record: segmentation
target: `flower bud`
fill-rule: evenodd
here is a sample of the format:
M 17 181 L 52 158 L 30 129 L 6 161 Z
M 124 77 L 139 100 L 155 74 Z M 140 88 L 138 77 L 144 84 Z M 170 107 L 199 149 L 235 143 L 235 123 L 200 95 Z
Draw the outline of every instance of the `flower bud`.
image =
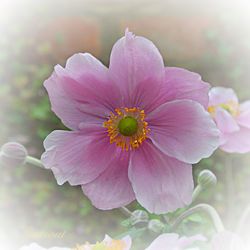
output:
M 157 219 L 153 219 L 149 221 L 148 225 L 148 229 L 151 231 L 155 233 L 162 233 L 165 227 L 163 223 L 159 220 Z
M 131 216 L 130 219 L 131 225 L 143 226 L 147 223 L 149 218 L 148 217 L 148 213 L 146 211 L 142 210 L 137 210 L 133 211 Z
M 28 154 L 26 148 L 22 145 L 18 143 L 14 142 L 8 142 L 1 147 L 0 156 L 0 165 L 9 166 L 14 166 L 23 165 L 25 161 Z
M 209 170 L 205 169 L 207 170 L 203 170 L 199 173 L 198 178 L 198 184 L 203 188 L 207 188 L 207 187 L 216 185 L 217 181 L 217 179 L 215 175 Z

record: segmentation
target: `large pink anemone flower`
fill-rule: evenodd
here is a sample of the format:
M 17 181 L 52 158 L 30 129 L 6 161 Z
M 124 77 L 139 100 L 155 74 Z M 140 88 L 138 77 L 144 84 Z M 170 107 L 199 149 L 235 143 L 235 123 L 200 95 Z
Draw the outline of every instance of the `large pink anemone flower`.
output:
M 161 54 L 151 41 L 126 31 L 125 36 L 118 40 L 112 49 L 109 68 L 105 67 L 101 62 L 89 54 L 76 54 L 69 58 L 65 68 L 57 65 L 51 77 L 44 83 L 49 95 L 53 110 L 66 126 L 74 131 L 53 131 L 45 140 L 44 144 L 46 151 L 42 156 L 42 161 L 45 167 L 52 170 L 59 185 L 67 181 L 72 185 L 81 185 L 84 193 L 92 201 L 93 205 L 100 209 L 111 209 L 126 205 L 135 199 L 150 212 L 161 213 L 172 211 L 191 202 L 193 187 L 192 171 L 191 164 L 196 163 L 202 158 L 209 157 L 218 146 L 218 131 L 215 124 L 207 111 L 209 85 L 201 80 L 199 75 L 180 68 L 170 67 L 165 68 Z
M 220 147 L 223 151 L 231 153 L 246 153 L 250 151 L 250 101 L 246 101 L 240 104 L 236 95 L 232 88 L 215 87 L 210 90 L 209 95 L 209 105 L 208 110 L 211 114 L 215 121 L 217 126 L 221 133 L 220 138 Z

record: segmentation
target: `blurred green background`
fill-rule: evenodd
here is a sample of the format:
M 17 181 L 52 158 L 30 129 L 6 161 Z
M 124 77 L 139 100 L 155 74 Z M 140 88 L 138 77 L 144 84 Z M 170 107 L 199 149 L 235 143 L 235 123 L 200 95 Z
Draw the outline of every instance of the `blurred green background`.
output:
M 101 60 L 105 65 L 109 65 L 109 57 L 112 46 L 124 33 L 126 27 L 136 34 L 147 37 L 153 41 L 162 53 L 166 65 L 171 66 L 183 67 L 201 74 L 204 80 L 215 86 L 219 85 L 233 87 L 242 101 L 250 98 L 250 54 L 249 5 L 247 1 L 186 1 L 160 0 L 152 1 L 92 0 L 72 1 L 60 0 L 29 1 L 21 0 L 19 1 L 0 1 L 0 8 L 0 145 L 8 141 L 18 141 L 26 146 L 30 154 L 39 158 L 43 150 L 42 141 L 52 130 L 65 128 L 59 120 L 51 111 L 48 97 L 43 85 L 44 80 L 48 78 L 56 64 L 64 65 L 67 58 L 76 52 L 89 52 Z M 68 185 L 58 186 L 51 172 L 30 166 L 20 167 L 1 168 L 0 181 L 0 233 L 7 239 L 12 239 L 14 247 L 35 241 L 45 246 L 58 245 L 73 245 L 87 241 L 101 240 L 106 232 L 115 237 L 127 229 L 120 224 L 125 217 L 119 210 L 107 211 L 100 211 L 92 207 L 88 199 L 84 197 L 79 187 L 72 187 Z M 250 201 L 250 155 L 228 155 L 218 151 L 209 159 L 205 159 L 194 168 L 195 178 L 202 168 L 210 168 L 218 176 L 218 184 L 215 188 L 208 190 L 201 195 L 200 201 L 212 203 L 218 210 L 228 228 L 233 229 L 243 209 Z M 198 216 L 189 221 L 186 233 L 191 234 L 201 228 L 200 223 L 202 219 Z M 233 161 L 233 168 L 225 166 Z M 138 206 L 135 202 L 129 207 L 134 208 Z M 234 180 L 228 179 L 231 173 Z M 205 227 L 209 224 L 204 218 Z

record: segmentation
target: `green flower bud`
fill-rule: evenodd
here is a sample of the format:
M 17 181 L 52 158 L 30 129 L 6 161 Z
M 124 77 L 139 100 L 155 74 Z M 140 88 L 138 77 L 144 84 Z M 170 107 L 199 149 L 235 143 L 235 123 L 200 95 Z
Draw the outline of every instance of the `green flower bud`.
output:
M 160 220 L 156 219 L 153 219 L 149 221 L 148 225 L 148 229 L 153 232 L 156 233 L 162 233 L 164 231 L 165 227 L 164 225 Z
M 18 143 L 14 142 L 10 142 L 5 144 L 1 147 L 0 156 L 0 165 L 7 166 L 14 166 L 23 165 L 25 162 L 26 158 L 28 154 L 26 148 L 22 145 Z
M 148 214 L 146 211 L 142 210 L 136 210 L 134 211 L 133 211 L 131 216 L 130 219 L 131 225 L 143 226 L 147 223 L 149 219 Z
M 217 179 L 215 175 L 209 170 L 206 169 L 206 170 L 201 171 L 198 176 L 198 184 L 203 188 L 207 188 L 207 187 L 216 185 L 217 181 Z

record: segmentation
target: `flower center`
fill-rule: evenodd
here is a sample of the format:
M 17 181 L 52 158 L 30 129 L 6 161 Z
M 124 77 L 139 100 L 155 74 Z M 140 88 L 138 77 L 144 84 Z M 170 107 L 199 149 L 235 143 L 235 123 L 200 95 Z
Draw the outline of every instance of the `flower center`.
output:
M 211 106 L 208 107 L 208 111 L 211 115 L 215 115 L 216 109 L 218 107 L 219 107 L 225 110 L 233 116 L 237 116 L 239 112 L 239 107 L 238 103 L 237 103 L 234 101 L 229 101 L 226 103 L 222 103 L 217 105 Z
M 104 122 L 103 125 L 107 130 L 108 134 L 110 138 L 110 143 L 116 143 L 116 145 L 124 150 L 128 151 L 130 149 L 134 149 L 138 148 L 147 137 L 149 130 L 147 122 L 145 120 L 145 114 L 144 110 L 140 110 L 140 109 L 135 107 L 133 108 L 119 108 L 115 109 L 115 113 L 110 113 L 109 120 Z
M 125 117 L 120 120 L 118 125 L 119 131 L 122 135 L 127 136 L 131 136 L 135 134 L 137 132 L 138 128 L 138 124 L 137 120 L 133 117 L 128 116 L 126 117 Z

